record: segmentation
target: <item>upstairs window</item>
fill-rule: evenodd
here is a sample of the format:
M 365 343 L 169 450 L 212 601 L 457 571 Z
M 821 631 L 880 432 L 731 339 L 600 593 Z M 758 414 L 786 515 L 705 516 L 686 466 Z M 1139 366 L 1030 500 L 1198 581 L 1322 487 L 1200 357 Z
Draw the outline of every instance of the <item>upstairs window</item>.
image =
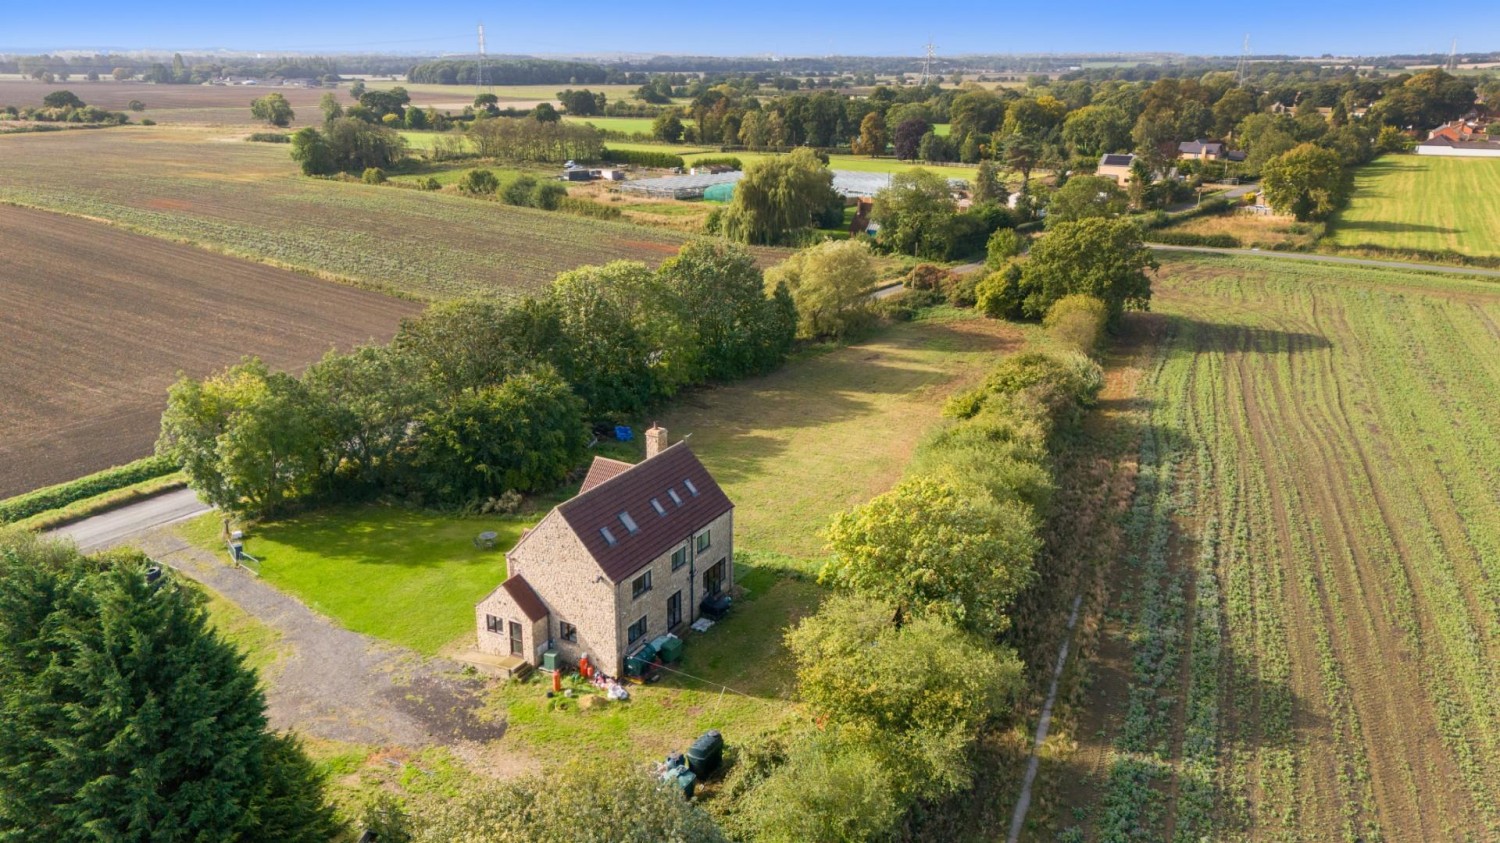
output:
M 628 512 L 622 510 L 617 517 L 630 534 L 634 534 L 640 529 Z
M 651 572 L 647 571 L 641 576 L 635 579 L 632 583 L 632 591 L 633 599 L 637 599 L 652 590 L 652 583 Z
M 609 547 L 615 546 L 617 543 L 617 539 L 608 527 L 601 527 L 599 531 Z
M 684 484 L 692 496 L 696 497 L 699 495 L 699 491 L 692 481 L 685 479 Z
M 674 551 L 671 558 L 671 567 L 674 572 L 684 566 L 687 562 L 687 547 L 681 547 Z
M 710 531 L 706 530 L 698 535 L 696 547 L 698 552 L 702 552 L 708 548 L 711 543 L 711 535 Z
M 665 508 L 658 499 L 652 498 L 650 502 L 654 510 L 661 516 L 665 516 L 667 513 Z

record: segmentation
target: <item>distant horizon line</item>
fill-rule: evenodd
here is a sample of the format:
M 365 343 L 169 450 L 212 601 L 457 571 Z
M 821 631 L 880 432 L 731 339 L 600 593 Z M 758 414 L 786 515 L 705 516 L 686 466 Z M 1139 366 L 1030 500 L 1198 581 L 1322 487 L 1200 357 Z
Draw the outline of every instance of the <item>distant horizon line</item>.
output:
M 473 56 L 473 52 L 439 51 L 323 50 L 267 48 L 245 49 L 218 47 L 149 47 L 93 46 L 31 48 L 0 46 L 0 55 L 9 56 L 119 55 L 164 56 L 183 54 L 201 57 L 277 58 L 359 56 L 363 57 L 458 58 Z M 785 61 L 876 58 L 881 59 L 922 59 L 921 53 L 858 53 L 806 54 L 776 53 L 724 54 L 665 51 L 593 51 L 573 53 L 492 53 L 489 60 L 533 59 L 542 60 L 585 60 L 606 63 L 620 63 L 658 58 L 707 58 L 723 60 Z M 965 52 L 940 55 L 941 60 L 1016 58 L 1134 59 L 1146 63 L 1189 59 L 1236 60 L 1242 57 L 1238 54 L 1191 53 L 1166 50 L 1121 51 L 1117 50 L 1062 50 L 1027 52 Z M 1252 61 L 1307 60 L 1349 61 L 1385 58 L 1422 58 L 1448 55 L 1440 52 L 1393 52 L 1364 54 L 1302 54 L 1280 53 L 1250 54 L 1244 57 Z M 1483 57 L 1500 55 L 1500 50 L 1460 52 L 1456 55 L 1461 62 L 1470 56 Z

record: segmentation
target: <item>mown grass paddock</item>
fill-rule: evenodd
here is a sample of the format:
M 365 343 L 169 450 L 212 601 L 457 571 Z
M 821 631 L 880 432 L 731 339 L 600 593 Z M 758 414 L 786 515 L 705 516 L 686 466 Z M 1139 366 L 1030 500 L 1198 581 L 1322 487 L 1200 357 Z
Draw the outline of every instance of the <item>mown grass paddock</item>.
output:
M 1474 257 L 1500 257 L 1500 159 L 1439 157 L 1411 155 L 1387 155 L 1355 170 L 1355 188 L 1349 205 L 1331 222 L 1332 241 L 1342 247 L 1371 246 L 1389 250 L 1448 251 Z

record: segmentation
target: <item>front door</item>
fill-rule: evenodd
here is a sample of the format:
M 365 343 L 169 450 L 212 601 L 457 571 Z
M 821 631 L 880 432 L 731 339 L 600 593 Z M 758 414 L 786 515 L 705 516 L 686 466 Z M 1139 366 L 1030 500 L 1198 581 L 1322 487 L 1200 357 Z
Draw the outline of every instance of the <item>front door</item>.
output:
M 704 591 L 706 596 L 717 596 L 722 590 L 725 574 L 726 560 L 721 559 L 704 573 Z
M 523 656 L 523 636 L 522 625 L 513 621 L 509 623 L 510 645 L 510 651 L 512 655 L 519 656 Z

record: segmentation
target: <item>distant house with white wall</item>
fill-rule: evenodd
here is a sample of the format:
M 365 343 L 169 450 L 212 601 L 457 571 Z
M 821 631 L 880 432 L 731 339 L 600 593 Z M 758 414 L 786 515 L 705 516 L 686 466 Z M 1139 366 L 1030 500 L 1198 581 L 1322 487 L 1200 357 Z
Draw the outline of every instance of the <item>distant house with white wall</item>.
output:
M 1096 175 L 1114 179 L 1117 183 L 1123 186 L 1129 182 L 1131 175 L 1131 169 L 1136 159 L 1136 155 L 1130 154 L 1113 153 L 1102 156 L 1096 169 Z
M 1500 156 L 1500 142 L 1479 139 L 1465 140 L 1454 140 L 1444 136 L 1437 136 L 1424 141 L 1416 146 L 1415 151 L 1418 155 L 1452 157 L 1496 158 Z
M 733 504 L 684 441 L 669 446 L 667 430 L 654 426 L 646 432 L 646 459 L 637 464 L 596 457 L 578 494 L 550 511 L 507 555 L 508 578 L 476 605 L 478 650 L 495 656 L 514 656 L 538 666 L 548 650 L 556 653 L 559 663 L 573 664 L 586 653 L 591 664 L 610 676 L 622 676 L 627 656 L 653 639 L 669 633 L 680 633 L 700 617 L 702 602 L 733 588 Z

